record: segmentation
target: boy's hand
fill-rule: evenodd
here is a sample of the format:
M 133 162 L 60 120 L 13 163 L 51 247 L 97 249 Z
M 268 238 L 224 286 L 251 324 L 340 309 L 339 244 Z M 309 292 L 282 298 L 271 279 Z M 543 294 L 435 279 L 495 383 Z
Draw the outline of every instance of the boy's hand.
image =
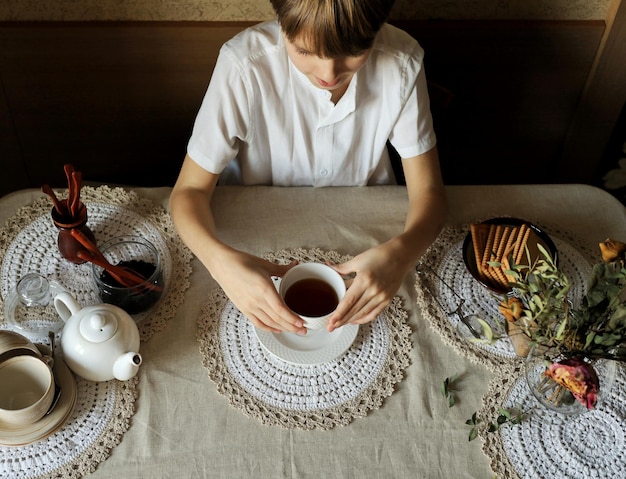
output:
M 301 319 L 286 306 L 277 291 L 270 277 L 275 276 L 280 277 L 296 263 L 294 262 L 289 265 L 278 265 L 249 254 L 233 251 L 228 258 L 222 258 L 221 264 L 212 271 L 213 276 L 220 285 L 228 297 L 239 310 L 257 328 L 265 331 L 278 333 L 284 331 L 300 334 L 306 334 L 306 330 Z
M 329 320 L 327 329 L 331 332 L 335 329 L 348 323 L 361 324 L 374 320 L 393 299 L 411 265 L 409 261 L 404 261 L 396 255 L 388 244 L 384 244 L 361 253 L 348 262 L 332 266 L 336 271 L 345 276 L 355 274 L 354 278 L 347 282 L 349 287 L 344 297 Z

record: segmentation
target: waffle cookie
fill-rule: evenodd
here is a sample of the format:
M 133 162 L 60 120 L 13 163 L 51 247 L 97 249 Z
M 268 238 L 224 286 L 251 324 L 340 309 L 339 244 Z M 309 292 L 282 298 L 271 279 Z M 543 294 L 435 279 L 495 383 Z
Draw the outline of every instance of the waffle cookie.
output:
M 515 280 L 507 274 L 513 264 L 531 264 L 539 255 L 537 244 L 541 241 L 531 227 L 526 224 L 514 225 L 479 223 L 472 223 L 470 227 L 471 236 L 477 275 L 483 283 L 499 291 L 506 291 L 510 289 L 509 283 Z

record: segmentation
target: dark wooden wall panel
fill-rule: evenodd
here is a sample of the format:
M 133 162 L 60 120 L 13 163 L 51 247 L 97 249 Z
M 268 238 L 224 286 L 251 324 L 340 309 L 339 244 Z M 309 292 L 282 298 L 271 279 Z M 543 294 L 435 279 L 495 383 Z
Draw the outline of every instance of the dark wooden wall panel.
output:
M 615 161 L 610 152 L 611 138 L 612 134 L 623 135 L 623 125 L 619 130 L 620 115 L 626 111 L 626 0 L 624 1 L 614 1 L 607 21 L 611 26 L 604 34 L 600 50 L 575 114 L 566 140 L 561 169 L 564 173 L 560 178 L 565 182 L 582 182 L 591 176 L 601 180 L 606 169 L 615 166 L 605 160 Z M 603 160 L 601 154 L 608 154 Z M 623 136 L 618 136 L 619 140 L 623 140 Z
M 27 187 L 30 185 L 16 137 L 12 118 L 8 106 L 6 95 L 4 93 L 4 86 L 0 75 L 0 164 L 3 168 L 3 174 L 0 174 L 0 195 L 7 192 Z
M 455 184 L 544 183 L 556 182 L 555 166 L 560 158 L 564 138 L 586 82 L 603 30 L 603 25 L 596 22 L 435 22 L 415 26 L 403 25 L 420 42 L 426 51 L 426 66 L 429 79 L 450 89 L 454 94 L 454 99 L 439 126 L 440 147 L 446 182 Z
M 39 187 L 44 181 L 63 186 L 63 163 L 70 162 L 84 172 L 86 180 L 145 185 L 171 185 L 175 180 L 195 116 L 210 77 L 221 44 L 249 24 L 218 23 L 0 23 L 0 79 L 5 97 L 0 97 L 0 153 L 3 165 L 21 165 L 25 176 L 14 185 Z M 604 27 L 604 22 L 397 22 L 418 39 L 425 49 L 428 79 L 449 89 L 455 97 L 446 109 L 433 97 L 445 180 L 451 184 L 506 183 L 552 183 L 565 135 L 591 67 Z M 0 195 L 17 187 L 0 181 Z
M 86 180 L 152 185 L 172 185 L 185 153 L 186 142 L 213 68 L 220 45 L 243 27 L 233 26 L 198 27 L 193 25 L 165 24 L 32 24 L 6 26 L 0 29 L 0 41 L 5 47 L 0 52 L 0 70 L 22 155 L 32 185 L 37 186 L 44 182 L 64 185 L 63 163 L 70 162 L 83 171 Z

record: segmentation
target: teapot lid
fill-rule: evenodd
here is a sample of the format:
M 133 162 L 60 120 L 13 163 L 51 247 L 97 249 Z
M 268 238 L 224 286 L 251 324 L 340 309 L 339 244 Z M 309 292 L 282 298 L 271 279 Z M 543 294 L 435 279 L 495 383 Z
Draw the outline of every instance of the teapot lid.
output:
M 118 311 L 105 305 L 99 305 L 91 308 L 83 316 L 80 322 L 79 329 L 81 335 L 85 340 L 96 343 L 107 341 L 114 336 L 118 328 Z

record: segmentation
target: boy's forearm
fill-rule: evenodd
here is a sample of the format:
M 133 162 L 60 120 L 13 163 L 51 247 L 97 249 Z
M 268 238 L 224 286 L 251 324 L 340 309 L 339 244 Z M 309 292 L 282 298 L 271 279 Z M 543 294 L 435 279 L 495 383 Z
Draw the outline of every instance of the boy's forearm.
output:
M 445 198 L 435 193 L 433 198 L 417 205 L 409 203 L 405 225 L 403 232 L 388 240 L 385 244 L 392 251 L 391 255 L 395 257 L 398 264 L 403 264 L 408 271 L 419 259 L 438 236 L 445 223 L 447 208 Z
M 404 231 L 395 238 L 399 246 L 403 251 L 406 261 L 412 264 L 416 262 L 426 250 L 435 240 L 445 224 L 448 212 L 448 203 L 444 184 L 441 177 L 437 147 L 417 157 L 403 160 L 409 201 L 407 211 Z
M 210 196 L 204 192 L 186 188 L 175 188 L 170 198 L 170 212 L 177 231 L 183 241 L 207 269 L 211 272 L 214 263 L 220 256 L 222 250 L 231 249 L 218 239 L 213 215 L 210 206 Z
M 416 262 L 436 239 L 445 224 L 447 216 L 447 201 L 443 187 L 434 190 L 418 198 L 410 199 L 407 214 L 404 231 L 399 236 L 401 243 L 407 250 L 407 259 L 412 263 Z

